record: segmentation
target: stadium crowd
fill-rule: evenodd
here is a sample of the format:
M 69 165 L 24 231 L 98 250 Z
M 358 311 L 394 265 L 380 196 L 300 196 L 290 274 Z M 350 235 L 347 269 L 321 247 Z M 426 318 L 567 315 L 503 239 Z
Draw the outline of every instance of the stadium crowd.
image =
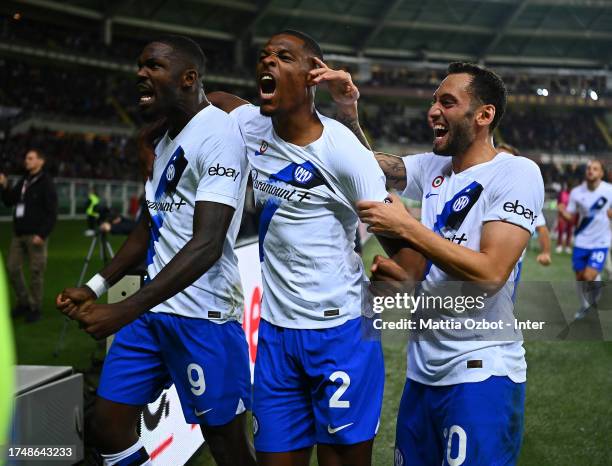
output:
M 555 96 L 555 95 L 578 96 L 587 99 L 596 100 L 591 97 L 610 96 L 606 80 L 604 75 L 585 76 L 574 74 L 565 76 L 548 74 L 544 75 L 532 75 L 524 73 L 506 72 L 502 69 L 500 73 L 506 85 L 512 94 Z M 394 88 L 407 87 L 433 90 L 445 75 L 445 69 L 418 69 L 402 67 L 396 65 L 388 67 L 372 66 L 371 74 L 362 85 L 377 87 L 390 87 Z M 594 90 L 595 94 L 591 96 L 590 92 Z M 545 93 L 541 92 L 546 89 Z
M 132 64 L 149 38 L 140 40 L 136 38 L 123 36 L 115 37 L 111 44 L 105 44 L 99 29 L 94 31 L 90 30 L 77 29 L 47 22 L 39 22 L 33 19 L 20 17 L 19 21 L 9 16 L 0 16 L 0 40 L 46 48 L 53 51 L 73 53 Z M 215 64 L 215 72 L 220 73 L 230 72 L 248 74 L 246 70 L 236 70 L 233 63 L 233 56 L 231 44 L 223 42 L 207 39 L 206 42 L 199 42 L 208 59 Z
M 44 119 L 89 122 L 105 125 L 126 124 L 139 125 L 135 79 L 127 74 L 73 65 L 4 58 L 0 60 L 0 106 L 16 110 L 19 114 L 11 120 L 2 121 L 5 136 L 13 125 L 34 115 Z M 29 147 L 40 147 L 49 157 L 49 171 L 56 176 L 128 179 L 139 179 L 137 164 L 129 152 L 130 142 L 126 136 L 97 136 L 60 133 L 43 129 L 31 128 L 28 132 L 3 138 L 0 159 L 7 173 L 18 173 L 21 169 L 23 153 Z M 596 155 L 611 150 L 594 120 L 601 113 L 591 108 L 554 110 L 547 107 L 509 107 L 496 137 L 517 147 L 526 155 L 544 152 Z M 44 28 L 36 20 L 0 16 L 0 40 L 43 45 L 51 50 L 76 52 L 101 58 L 119 59 L 127 63 L 141 51 L 143 41 L 132 38 L 116 37 L 112 45 L 104 45 L 100 33 L 44 23 Z M 425 103 L 422 111 L 402 101 L 369 96 L 361 111 L 362 124 L 369 137 L 381 144 L 389 142 L 407 146 L 428 146 L 432 139 L 425 115 Z M 541 86 L 547 86 L 552 93 L 577 94 L 590 88 L 605 96 L 605 81 L 600 77 L 538 77 L 517 74 L 505 77 L 512 93 L 532 93 Z M 373 66 L 371 75 L 361 86 L 397 88 L 401 86 L 433 90 L 443 74 L 444 70 L 418 70 L 387 66 Z M 203 46 L 215 72 L 250 76 L 251 72 L 236 68 L 228 45 L 207 41 Z M 568 181 L 564 174 L 552 166 L 542 170 L 548 183 Z M 320 106 L 322 113 L 334 116 L 333 105 L 323 101 Z M 240 96 L 253 100 L 244 88 L 230 90 Z M 207 91 L 229 87 L 207 84 Z
M 45 130 L 32 129 L 28 132 L 11 137 L 3 146 L 0 161 L 3 171 L 8 174 L 21 174 L 23 165 L 23 156 L 27 150 L 33 147 L 41 149 L 47 156 L 47 171 L 54 176 L 65 177 L 92 178 L 127 180 L 138 180 L 140 175 L 134 140 L 123 136 L 98 136 L 78 134 L 67 134 Z
M 526 152 L 531 151 L 580 154 L 594 154 L 611 149 L 595 124 L 594 117 L 598 113 L 591 109 L 584 111 L 577 109 L 553 113 L 547 108 L 528 107 L 530 108 L 509 108 L 503 118 L 498 137 Z M 431 130 L 428 125 L 425 111 L 416 116 L 404 113 L 411 110 L 406 103 L 384 101 L 378 105 L 371 105 L 363 113 L 363 125 L 374 140 L 395 141 L 404 144 L 429 144 L 431 140 Z M 368 100 L 372 104 L 372 99 Z

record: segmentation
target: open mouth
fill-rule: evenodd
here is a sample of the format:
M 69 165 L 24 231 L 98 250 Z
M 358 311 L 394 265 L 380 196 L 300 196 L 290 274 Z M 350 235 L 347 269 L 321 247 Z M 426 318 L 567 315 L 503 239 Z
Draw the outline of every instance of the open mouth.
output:
M 433 127 L 434 135 L 434 142 L 440 142 L 448 133 L 448 128 L 444 125 L 440 123 L 436 123 Z
M 150 104 L 154 101 L 155 95 L 153 91 L 147 86 L 138 86 L 138 90 L 140 94 L 139 102 L 138 102 L 141 106 Z
M 269 99 L 273 97 L 275 93 L 276 87 L 276 80 L 271 74 L 267 73 L 263 73 L 259 80 L 259 85 L 260 97 L 263 99 Z

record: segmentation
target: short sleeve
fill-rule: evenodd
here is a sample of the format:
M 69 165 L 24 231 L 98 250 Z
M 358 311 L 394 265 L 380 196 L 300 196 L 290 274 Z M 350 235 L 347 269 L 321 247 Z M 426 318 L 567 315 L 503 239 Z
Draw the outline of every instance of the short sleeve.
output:
M 253 117 L 260 114 L 259 107 L 252 104 L 245 104 L 237 107 L 229 114 L 231 117 L 238 125 L 241 130 L 245 127 L 247 123 L 251 121 Z
M 492 221 L 502 221 L 514 224 L 523 228 L 533 235 L 537 223 L 537 219 L 542 210 L 544 199 L 544 187 L 540 171 L 537 165 L 528 159 L 516 157 L 509 162 L 511 163 L 504 164 L 495 180 L 483 220 L 483 222 Z
M 247 167 L 245 146 L 240 133 L 235 122 L 228 118 L 224 127 L 210 131 L 210 137 L 206 138 L 200 148 L 197 158 L 197 167 L 200 177 L 195 200 L 221 203 L 236 208 L 240 201 L 242 179 L 246 174 Z
M 423 194 L 422 179 L 421 175 L 423 170 L 422 165 L 424 154 L 417 154 L 419 155 L 406 156 L 402 157 L 405 166 L 406 174 L 406 187 L 401 194 L 404 197 L 415 200 L 421 201 Z
M 378 164 L 373 153 L 362 146 L 357 141 L 354 152 L 359 152 L 352 157 L 344 159 L 344 162 L 338 174 L 339 181 L 343 192 L 351 205 L 355 206 L 356 203 L 363 200 L 376 201 L 383 201 L 388 195 L 385 184 L 386 180 L 385 176 Z
M 541 211 L 536 218 L 535 224 L 535 228 L 544 227 L 546 227 L 546 220 L 544 215 L 542 211 Z
M 570 193 L 568 202 L 566 210 L 570 213 L 574 215 L 577 211 L 576 196 L 576 188 L 572 189 Z

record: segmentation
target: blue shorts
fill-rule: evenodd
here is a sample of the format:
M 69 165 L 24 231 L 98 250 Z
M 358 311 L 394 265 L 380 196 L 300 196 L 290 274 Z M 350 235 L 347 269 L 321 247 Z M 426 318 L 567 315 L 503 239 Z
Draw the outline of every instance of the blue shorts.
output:
M 205 319 L 191 318 L 169 314 L 147 312 L 120 330 L 116 335 L 104 363 L 98 393 L 100 397 L 116 402 L 140 407 L 156 400 L 163 389 L 175 384 L 185 419 L 189 423 L 215 426 L 227 424 L 239 413 L 250 408 L 251 393 L 250 374 L 247 344 L 241 325 L 235 321 L 218 324 Z
M 508 377 L 493 376 L 484 381 L 446 386 L 429 386 L 407 379 L 401 401 L 398 415 L 396 433 L 395 466 L 498 466 L 515 465 L 518 460 L 522 439 L 524 415 L 525 383 L 513 383 Z
M 573 270 L 577 272 L 583 270 L 588 267 L 595 269 L 599 272 L 603 270 L 606 260 L 608 249 L 604 248 L 587 249 L 574 247 L 573 249 L 572 260 Z
M 380 338 L 364 338 L 361 318 L 356 318 L 337 327 L 315 330 L 293 329 L 279 327 L 260 320 L 257 357 L 255 365 L 253 414 L 255 447 L 259 452 L 287 452 L 319 444 L 353 444 L 372 439 L 376 435 L 381 411 L 384 383 L 384 362 Z

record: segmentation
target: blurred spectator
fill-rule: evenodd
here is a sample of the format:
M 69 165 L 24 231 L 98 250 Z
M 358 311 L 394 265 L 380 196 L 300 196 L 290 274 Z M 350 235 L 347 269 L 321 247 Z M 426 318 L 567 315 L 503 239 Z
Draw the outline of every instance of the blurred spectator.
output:
M 556 252 L 561 253 L 564 249 L 566 253 L 571 253 L 571 243 L 573 228 L 574 226 L 572 222 L 566 220 L 560 213 L 557 220 L 557 233 L 558 231 Z M 557 200 L 557 204 L 567 207 L 569 201 L 570 187 L 568 183 L 564 182 L 561 190 L 559 193 Z
M 45 157 L 39 150 L 31 149 L 25 155 L 25 166 L 27 173 L 13 187 L 9 187 L 7 177 L 0 173 L 0 185 L 2 189 L 2 200 L 8 206 L 14 206 L 13 219 L 14 234 L 10 246 L 8 260 L 9 277 L 17 298 L 17 306 L 12 313 L 14 317 L 25 315 L 28 323 L 34 322 L 40 319 L 41 315 L 43 292 L 43 279 L 47 258 L 47 248 L 48 238 L 57 220 L 57 194 L 51 177 L 44 171 Z M 25 284 L 23 274 L 23 265 L 25 260 L 29 260 L 30 280 L 29 290 Z

